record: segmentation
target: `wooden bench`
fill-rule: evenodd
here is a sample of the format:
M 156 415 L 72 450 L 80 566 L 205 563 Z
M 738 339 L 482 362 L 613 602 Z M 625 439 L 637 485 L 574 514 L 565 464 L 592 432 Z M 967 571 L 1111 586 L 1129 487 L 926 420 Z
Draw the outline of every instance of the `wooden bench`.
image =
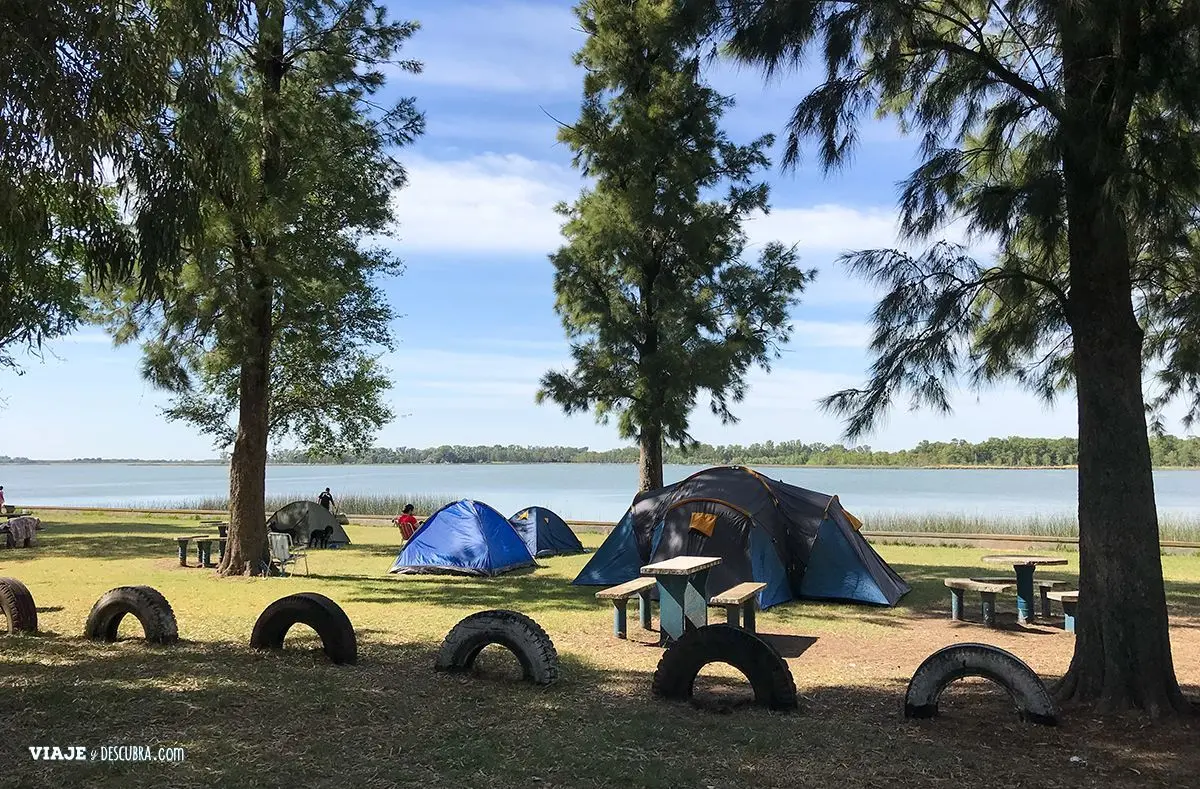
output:
M 627 601 L 636 594 L 639 599 L 639 621 L 643 630 L 651 630 L 651 607 L 650 592 L 658 585 L 653 577 L 641 577 L 616 586 L 596 592 L 596 599 L 611 599 L 614 609 L 614 633 L 617 638 L 627 638 Z
M 997 594 L 1006 592 L 1016 586 L 1015 581 L 1000 583 L 978 581 L 966 578 L 947 578 L 943 583 L 951 590 L 951 620 L 963 621 L 964 601 L 964 591 L 977 591 L 981 594 L 983 620 L 987 626 L 994 627 L 996 610 L 995 599 Z
M 1064 630 L 1071 633 L 1075 633 L 1075 621 L 1078 598 L 1078 591 L 1053 591 L 1048 594 L 1049 599 L 1054 600 L 1060 603 L 1063 609 L 1064 615 Z
M 741 626 L 749 632 L 755 632 L 755 615 L 758 593 L 766 588 L 766 584 L 757 582 L 745 582 L 736 585 L 712 597 L 708 602 L 709 607 L 725 607 L 728 623 L 735 626 Z
M 1054 590 L 1056 587 L 1066 585 L 1068 581 L 1034 579 L 1033 583 L 1038 590 L 1040 598 L 1041 608 L 1041 615 L 1048 618 L 1052 615 L 1051 610 L 1050 599 L 1047 594 Z M 1006 577 L 992 577 L 990 578 L 976 578 L 972 580 L 988 583 L 1013 583 L 1013 579 Z

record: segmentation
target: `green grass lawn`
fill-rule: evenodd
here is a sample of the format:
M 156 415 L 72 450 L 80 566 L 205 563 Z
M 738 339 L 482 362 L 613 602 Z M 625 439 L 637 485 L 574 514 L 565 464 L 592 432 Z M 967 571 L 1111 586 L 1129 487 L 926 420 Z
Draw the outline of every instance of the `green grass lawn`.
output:
M 75 516 L 69 524 L 47 522 L 38 549 L 0 551 L 0 575 L 19 577 L 31 590 L 39 607 L 40 635 L 0 637 L 0 786 L 218 787 L 668 787 L 982 785 L 1001 787 L 1196 785 L 1196 724 L 1143 728 L 1135 721 L 1099 721 L 1066 713 L 1062 727 L 1051 729 L 1020 724 L 1001 692 L 968 680 L 946 692 L 941 719 L 905 723 L 901 703 L 908 677 L 926 655 L 952 642 L 983 641 L 1010 649 L 1049 679 L 1062 673 L 1070 659 L 1073 638 L 1054 626 L 1019 628 L 1011 623 L 1012 597 L 1001 602 L 1009 616 L 1001 629 L 949 622 L 944 576 L 998 572 L 979 560 L 987 550 L 883 545 L 878 550 L 915 588 L 895 609 L 801 602 L 760 613 L 759 630 L 773 635 L 793 672 L 804 710 L 781 716 L 748 708 L 717 714 L 653 699 L 649 684 L 660 653 L 653 634 L 632 630 L 630 642 L 611 637 L 611 610 L 594 599 L 595 589 L 569 585 L 588 556 L 545 559 L 537 570 L 490 579 L 386 576 L 400 539 L 397 530 L 350 525 L 351 547 L 309 553 L 310 577 L 217 579 L 209 570 L 179 567 L 173 535 L 201 533 L 195 518 L 139 517 L 114 521 L 111 516 Z M 439 642 L 460 618 L 487 608 L 512 608 L 534 617 L 553 638 L 562 662 L 561 681 L 544 689 L 515 681 L 517 663 L 498 648 L 486 649 L 473 676 L 435 674 L 431 667 Z M 311 631 L 296 627 L 282 653 L 258 653 L 247 646 L 254 621 L 269 602 L 298 591 L 319 591 L 341 604 L 357 629 L 359 664 L 330 666 Z M 93 644 L 80 637 L 90 607 L 108 588 L 139 584 L 154 586 L 173 604 L 182 643 L 167 648 L 144 645 L 136 621 L 126 621 L 118 644 Z M 1178 674 L 1193 695 L 1200 685 L 1200 557 L 1165 555 Z M 37 746 L 182 745 L 188 754 L 183 764 L 34 762 L 26 747 Z M 724 699 L 749 690 L 728 666 L 706 670 L 698 692 Z M 1078 556 L 1068 553 L 1070 564 L 1040 574 L 1074 580 Z M 591 549 L 603 535 L 580 534 Z

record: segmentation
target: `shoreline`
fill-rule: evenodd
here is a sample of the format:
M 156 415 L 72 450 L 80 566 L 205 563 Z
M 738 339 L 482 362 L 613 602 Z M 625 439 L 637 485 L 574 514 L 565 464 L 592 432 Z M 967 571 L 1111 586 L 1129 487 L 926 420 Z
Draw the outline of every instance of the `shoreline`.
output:
M 960 470 L 1002 471 L 1051 471 L 1078 470 L 1078 465 L 1034 466 L 966 464 L 926 465 L 783 464 L 771 463 L 702 463 L 665 463 L 664 466 L 697 466 L 701 467 L 744 466 L 760 468 L 835 470 L 922 470 L 937 471 Z M 473 463 L 334 463 L 328 464 L 287 462 L 267 463 L 268 467 L 297 467 L 344 468 L 365 467 L 510 466 L 531 466 L 552 465 L 575 466 L 600 465 L 638 466 L 635 462 L 626 463 L 603 461 L 535 462 L 496 461 Z M 110 460 L 30 460 L 18 462 L 8 461 L 0 462 L 0 474 L 5 467 L 91 465 L 147 467 L 175 466 L 179 467 L 212 466 L 228 467 L 228 463 L 219 460 L 205 461 Z M 1153 471 L 1198 471 L 1200 466 L 1154 466 Z

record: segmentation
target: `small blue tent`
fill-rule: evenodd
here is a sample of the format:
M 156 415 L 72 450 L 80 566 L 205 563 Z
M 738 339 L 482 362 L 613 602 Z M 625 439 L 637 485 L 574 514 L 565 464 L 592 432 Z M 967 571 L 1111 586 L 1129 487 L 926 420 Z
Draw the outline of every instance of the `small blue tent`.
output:
M 839 499 L 775 480 L 743 467 L 720 467 L 703 470 L 676 484 L 637 495 L 630 509 L 573 582 L 579 585 L 615 585 L 637 578 L 643 565 L 679 556 L 720 556 L 723 562 L 710 572 L 705 593 L 709 597 L 742 582 L 753 581 L 767 584 L 758 599 L 762 609 L 798 598 L 837 600 L 891 606 L 911 588 L 871 547 L 859 532 L 860 522 L 841 507 Z
M 448 573 L 492 576 L 522 567 L 535 566 L 534 560 L 521 537 L 510 523 L 496 510 L 484 503 L 466 499 L 443 507 L 429 517 L 405 545 L 390 569 L 389 573 Z
M 533 506 L 520 511 L 512 516 L 509 521 L 521 536 L 531 554 L 537 557 L 584 552 L 584 547 L 578 538 L 562 518 L 549 509 Z

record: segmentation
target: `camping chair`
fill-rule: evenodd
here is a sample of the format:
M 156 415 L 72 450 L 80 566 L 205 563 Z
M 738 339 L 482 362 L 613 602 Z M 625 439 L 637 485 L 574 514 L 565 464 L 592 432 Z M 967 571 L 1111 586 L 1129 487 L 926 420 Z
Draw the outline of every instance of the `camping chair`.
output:
M 295 567 L 299 559 L 304 559 L 305 575 L 309 574 L 307 563 L 307 557 L 305 549 L 298 549 L 294 546 L 291 536 L 284 533 L 272 532 L 268 534 L 270 560 L 279 566 L 282 574 L 287 575 L 287 567 L 289 563 Z

